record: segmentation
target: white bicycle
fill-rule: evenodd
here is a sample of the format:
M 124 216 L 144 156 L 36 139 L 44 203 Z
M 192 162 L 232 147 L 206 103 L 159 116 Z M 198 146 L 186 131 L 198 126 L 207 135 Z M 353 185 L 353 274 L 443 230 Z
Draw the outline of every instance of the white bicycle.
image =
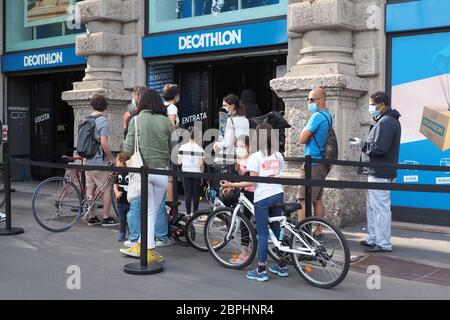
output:
M 269 226 L 269 231 L 271 246 L 268 252 L 270 257 L 276 261 L 287 259 L 290 264 L 294 265 L 295 269 L 304 280 L 315 287 L 326 288 L 331 288 L 342 282 L 348 273 L 350 262 L 350 254 L 347 242 L 341 231 L 331 223 L 323 219 L 314 217 L 304 219 L 300 223 L 295 223 L 288 218 L 302 207 L 297 203 L 280 203 L 275 206 L 282 208 L 283 215 L 269 218 L 269 224 L 279 223 L 282 231 L 278 239 Z M 205 227 L 205 240 L 208 250 L 216 261 L 224 267 L 234 269 L 242 269 L 248 266 L 253 260 L 257 251 L 257 237 L 254 225 L 244 213 L 244 207 L 255 216 L 253 204 L 240 192 L 235 208 L 218 208 L 209 215 Z M 243 254 L 246 258 L 242 258 Z

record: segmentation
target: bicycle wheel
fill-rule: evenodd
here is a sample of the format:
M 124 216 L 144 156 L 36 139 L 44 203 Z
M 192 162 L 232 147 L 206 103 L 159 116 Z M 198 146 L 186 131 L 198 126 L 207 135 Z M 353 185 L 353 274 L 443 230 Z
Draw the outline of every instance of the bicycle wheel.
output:
M 5 199 L 6 195 L 5 190 L 5 184 L 3 171 L 1 168 L 0 173 L 0 209 L 3 209 L 5 204 Z
M 42 182 L 35 191 L 32 198 L 32 209 L 34 217 L 40 226 L 49 231 L 56 232 L 62 232 L 67 230 L 77 223 L 81 216 L 82 208 L 82 198 L 79 190 L 74 184 L 63 177 L 53 177 Z
M 208 250 L 216 261 L 225 268 L 235 269 L 239 270 L 244 268 L 250 264 L 256 255 L 257 247 L 257 241 L 255 231 L 252 225 L 247 218 L 241 213 L 237 214 L 236 221 L 231 225 L 233 210 L 229 208 L 219 208 L 211 213 L 206 221 L 205 230 L 205 240 Z M 229 232 L 231 229 L 231 235 L 229 239 L 226 238 Z M 241 255 L 247 256 L 247 259 L 241 259 Z
M 185 235 L 186 230 L 186 226 L 189 221 L 188 217 L 184 214 L 176 223 L 175 228 L 176 226 L 176 236 L 174 236 L 174 238 L 175 242 L 182 246 L 189 246 L 189 242 L 187 240 L 186 233 Z M 192 230 L 188 230 L 188 232 L 192 232 Z
M 296 234 L 291 235 L 290 248 L 296 250 L 307 248 L 313 249 L 315 253 L 313 256 L 302 254 L 293 253 L 292 258 L 295 267 L 297 271 L 304 280 L 313 286 L 328 289 L 337 285 L 343 281 L 348 272 L 350 264 L 350 254 L 347 242 L 341 231 L 330 223 L 321 218 L 311 217 L 300 222 L 296 227 Z M 316 231 L 322 229 L 321 235 Z M 300 240 L 301 238 L 307 245 L 307 246 Z
M 185 235 L 186 239 L 190 246 L 191 246 L 197 250 L 203 252 L 207 252 L 208 248 L 205 242 L 204 234 L 204 230 L 207 218 L 210 212 L 206 212 L 202 213 L 198 213 L 193 215 L 186 225 L 185 230 Z

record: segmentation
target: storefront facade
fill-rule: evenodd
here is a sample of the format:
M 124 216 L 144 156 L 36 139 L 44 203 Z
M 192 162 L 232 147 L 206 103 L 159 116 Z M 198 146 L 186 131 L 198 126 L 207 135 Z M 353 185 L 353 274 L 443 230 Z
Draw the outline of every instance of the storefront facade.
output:
M 392 97 L 392 104 L 402 115 L 400 120 L 402 125 L 402 140 L 399 163 L 421 165 L 450 166 L 450 149 L 435 144 L 421 133 L 420 128 L 426 119 L 422 117 L 425 106 L 441 106 L 446 109 L 450 104 L 450 1 L 431 0 L 421 1 L 393 1 L 387 5 L 386 26 L 388 49 L 387 54 L 388 68 L 387 87 Z M 413 222 L 430 223 L 446 225 L 450 225 L 450 194 L 399 192 L 393 192 L 392 203 L 396 208 L 394 218 Z M 448 172 L 399 171 L 398 183 L 418 183 L 443 185 L 450 184 L 450 168 Z M 406 16 L 410 18 L 401 19 Z
M 147 64 L 147 85 L 160 90 L 165 83 L 179 83 L 181 94 L 179 107 L 180 123 L 182 127 L 192 126 L 195 121 L 202 121 L 204 129 L 217 127 L 217 112 L 222 104 L 222 98 L 231 93 L 240 96 L 244 90 L 251 90 L 256 98 L 255 102 L 263 113 L 283 109 L 282 102 L 270 88 L 269 81 L 285 73 L 287 49 L 287 35 L 286 26 L 287 0 L 239 0 L 224 1 L 216 5 L 214 1 L 148 1 L 147 6 L 149 20 L 147 32 L 143 42 L 143 55 Z
M 144 83 L 160 91 L 165 83 L 177 83 L 181 89 L 179 108 L 180 125 L 185 128 L 200 120 L 204 129 L 217 127 L 217 112 L 225 95 L 232 93 L 240 96 L 244 90 L 251 90 L 256 98 L 255 103 L 263 114 L 273 110 L 284 110 L 292 128 L 287 133 L 286 156 L 301 156 L 303 152 L 297 138 L 309 117 L 306 98 L 310 89 L 320 85 L 327 89 L 329 107 L 334 117 L 341 159 L 358 160 L 359 154 L 348 145 L 348 138 L 355 136 L 366 137 L 372 123 L 367 111 L 369 93 L 379 90 L 391 91 L 394 106 L 402 113 L 403 132 L 400 162 L 414 164 L 450 165 L 450 150 L 442 150 L 426 139 L 419 131 L 423 107 L 427 105 L 446 105 L 446 96 L 441 86 L 450 71 L 438 73 L 434 65 L 434 57 L 450 44 L 449 1 L 436 0 L 392 1 L 377 0 L 327 0 L 305 1 L 283 0 L 133 0 L 50 1 L 37 1 L 4 0 L 3 5 L 4 26 L 2 51 L 3 113 L 10 127 L 10 136 L 21 136 L 10 142 L 11 154 L 39 160 L 56 161 L 61 154 L 72 152 L 76 134 L 74 125 L 91 111 L 88 100 L 93 93 L 101 93 L 108 98 L 113 150 L 120 151 L 122 141 L 122 115 L 130 102 L 130 89 Z M 449 223 L 450 197 L 444 194 L 394 193 L 392 197 L 395 220 L 444 225 Z M 365 220 L 365 190 L 329 190 L 324 194 L 330 219 L 342 226 Z M 398 183 L 450 184 L 450 173 L 400 172 Z M 335 168 L 331 172 L 330 179 L 364 180 L 353 168 Z M 45 171 L 32 172 L 29 168 L 14 168 L 15 179 L 41 178 L 54 173 Z M 298 175 L 298 167 L 288 165 L 287 175 Z M 295 190 L 288 190 L 286 200 L 295 200 Z
M 61 93 L 72 88 L 72 83 L 83 79 L 86 61 L 84 57 L 77 56 L 75 50 L 75 36 L 84 31 L 83 27 L 75 25 L 74 9 L 76 1 L 68 0 L 48 4 L 44 1 L 21 1 L 7 0 L 3 2 L 4 18 L 4 49 L 1 61 L 1 70 L 5 84 L 3 92 L 3 118 L 9 126 L 9 150 L 11 155 L 42 161 L 59 161 L 61 156 L 73 153 L 73 135 L 74 121 L 73 112 L 69 105 L 61 100 Z M 54 170 L 24 167 L 13 164 L 13 178 L 18 180 L 41 179 L 56 174 Z

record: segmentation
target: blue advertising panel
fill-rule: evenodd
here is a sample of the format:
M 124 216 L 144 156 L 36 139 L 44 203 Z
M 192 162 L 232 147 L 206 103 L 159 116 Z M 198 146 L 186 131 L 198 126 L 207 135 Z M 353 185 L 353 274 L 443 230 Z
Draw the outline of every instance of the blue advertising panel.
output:
M 399 170 L 398 182 L 403 183 L 438 184 L 450 184 L 450 149 L 438 144 L 422 134 L 420 129 L 424 122 L 424 107 L 439 107 L 450 117 L 450 111 L 445 112 L 450 105 L 450 53 L 446 59 L 448 63 L 444 64 L 438 59 L 450 44 L 450 32 L 435 33 L 392 37 L 392 106 L 403 115 L 400 119 L 402 126 L 402 139 L 399 162 L 404 164 L 449 166 L 448 172 L 432 172 L 408 170 Z M 450 194 L 402 192 L 393 192 L 392 199 L 392 204 L 398 206 L 450 210 Z
M 148 87 L 158 91 L 161 95 L 164 85 L 174 83 L 175 69 L 173 64 L 149 64 L 147 70 L 148 74 L 147 75 L 147 83 Z
M 214 51 L 275 45 L 286 44 L 288 40 L 287 33 L 287 23 L 286 19 L 275 20 L 211 29 L 180 33 L 152 36 L 143 39 L 143 57 L 148 58 Z
M 416 1 L 388 4 L 386 14 L 386 32 L 395 32 L 416 30 L 436 28 L 448 26 L 450 25 L 450 0 L 416 0 Z
M 86 58 L 76 55 L 74 46 L 70 46 L 72 47 L 56 48 L 41 50 L 27 51 L 23 52 L 11 53 L 3 55 L 1 64 L 2 72 L 9 72 L 30 70 L 48 68 L 52 68 L 86 64 Z

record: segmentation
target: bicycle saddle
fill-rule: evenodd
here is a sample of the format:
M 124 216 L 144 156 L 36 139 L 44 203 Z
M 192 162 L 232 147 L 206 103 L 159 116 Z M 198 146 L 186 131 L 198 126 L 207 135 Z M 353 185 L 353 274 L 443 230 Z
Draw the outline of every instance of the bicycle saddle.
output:
M 166 206 L 170 207 L 171 209 L 174 208 L 175 208 L 181 205 L 181 202 L 178 201 L 177 203 L 168 201 L 166 201 Z
M 289 214 L 299 210 L 303 207 L 302 206 L 300 203 L 276 203 L 274 206 L 274 207 L 281 208 L 285 214 Z

